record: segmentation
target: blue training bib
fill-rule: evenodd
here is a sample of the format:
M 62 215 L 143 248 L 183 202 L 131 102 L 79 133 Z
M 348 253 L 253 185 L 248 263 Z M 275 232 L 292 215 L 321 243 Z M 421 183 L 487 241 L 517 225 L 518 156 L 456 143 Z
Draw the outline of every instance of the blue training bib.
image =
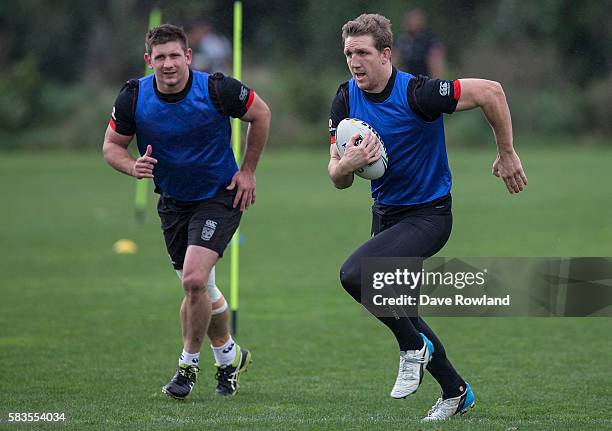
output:
M 169 103 L 162 100 L 155 93 L 153 75 L 141 78 L 139 82 L 139 91 L 135 115 L 137 140 L 140 153 L 144 155 L 147 145 L 151 145 L 153 149 L 152 156 L 158 160 L 153 172 L 155 185 L 172 198 L 182 201 L 196 201 L 214 196 L 220 188 L 227 186 L 238 169 L 231 147 L 231 130 L 229 117 L 221 116 L 213 105 L 208 93 L 208 74 L 193 70 L 192 87 L 185 98 L 175 103 Z
M 354 79 L 349 80 L 349 116 L 360 119 L 371 125 L 380 135 L 386 147 L 389 163 L 384 176 L 371 182 L 372 197 L 380 204 L 401 206 L 421 204 L 432 201 L 449 193 L 451 188 L 452 181 L 446 153 L 443 120 L 442 116 L 433 122 L 426 122 L 415 115 L 410 108 L 407 98 L 407 87 L 412 75 L 398 70 L 391 94 L 385 101 L 378 103 L 368 100 L 363 92 L 357 85 Z

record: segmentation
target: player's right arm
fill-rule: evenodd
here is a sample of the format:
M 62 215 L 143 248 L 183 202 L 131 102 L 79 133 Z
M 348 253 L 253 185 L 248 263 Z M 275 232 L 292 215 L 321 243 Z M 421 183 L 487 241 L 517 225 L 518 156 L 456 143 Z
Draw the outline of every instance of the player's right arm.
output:
M 334 143 L 330 147 L 330 160 L 328 166 L 328 173 L 335 187 L 339 189 L 344 189 L 350 187 L 354 180 L 354 171 L 347 169 L 347 167 L 341 164 L 341 158 Z
M 353 144 L 361 136 L 357 133 L 350 138 L 343 157 L 340 157 L 334 141 L 330 147 L 330 160 L 328 166 L 328 171 L 331 179 L 335 187 L 339 189 L 345 189 L 352 185 L 354 178 L 354 172 L 360 168 L 376 161 L 381 157 L 380 145 L 373 134 L 369 133 L 365 136 L 360 145 L 356 146 Z
M 122 135 L 114 131 L 109 124 L 105 134 L 103 146 L 103 154 L 105 159 L 108 164 L 118 171 L 134 177 L 138 179 L 147 178 L 153 178 L 153 170 L 154 166 L 158 161 L 151 156 L 153 148 L 149 145 L 144 155 L 135 160 L 128 151 L 128 147 L 134 136 L 128 136 Z
M 134 118 L 134 110 L 138 94 L 138 86 L 137 81 L 127 81 L 122 88 L 117 98 L 105 133 L 103 145 L 103 154 L 107 163 L 120 172 L 134 177 L 139 179 L 146 178 L 153 178 L 153 169 L 158 160 L 151 157 L 152 147 L 148 146 L 144 155 L 135 160 L 128 151 L 128 147 L 133 138 L 136 128 Z
M 336 127 L 342 119 L 349 117 L 348 101 L 348 97 L 345 83 L 339 87 L 337 94 L 332 103 L 329 125 L 330 137 L 331 142 L 330 149 L 330 159 L 328 165 L 328 173 L 335 187 L 339 189 L 344 189 L 349 187 L 353 184 L 354 178 L 354 172 L 358 169 L 377 160 L 380 156 L 380 145 L 375 137 L 370 133 L 364 137 L 362 143 L 358 146 L 354 145 L 355 141 L 359 138 L 359 134 L 353 135 L 347 144 L 343 157 L 341 157 L 336 147 Z

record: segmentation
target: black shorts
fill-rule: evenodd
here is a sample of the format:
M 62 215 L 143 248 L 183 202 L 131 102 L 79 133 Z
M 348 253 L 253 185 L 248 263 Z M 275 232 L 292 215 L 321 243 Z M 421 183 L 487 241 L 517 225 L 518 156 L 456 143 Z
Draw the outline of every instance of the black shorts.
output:
M 355 250 L 342 266 L 340 276 L 343 285 L 349 294 L 360 303 L 362 298 L 362 266 L 364 258 L 409 257 L 418 258 L 428 258 L 440 251 L 449 238 L 452 227 L 452 199 L 450 194 L 431 202 L 415 206 L 388 206 L 375 203 L 372 208 L 372 237 Z M 418 273 L 422 268 L 422 260 L 417 259 L 410 262 L 415 265 L 410 268 L 411 272 Z M 398 316 L 406 316 L 405 312 L 401 311 L 402 307 L 390 306 Z M 419 285 L 416 292 L 418 294 Z
M 372 215 L 371 236 L 373 237 L 399 224 L 403 226 L 394 229 L 394 233 L 389 235 L 387 240 L 392 239 L 395 244 L 394 251 L 399 256 L 422 257 L 429 257 L 436 253 L 444 246 L 449 237 L 452 226 L 452 196 L 448 194 L 433 201 L 422 204 L 410 206 L 391 206 L 375 203 L 372 207 Z
M 217 252 L 221 258 L 225 249 L 239 225 L 242 214 L 239 207 L 233 208 L 233 203 L 237 190 L 228 191 L 223 187 L 214 197 L 199 201 L 191 202 L 179 201 L 167 196 L 161 195 L 157 207 L 168 253 L 175 269 L 179 270 L 183 268 L 186 251 L 189 245 L 198 245 Z
M 452 225 L 452 199 L 450 194 L 431 202 L 415 206 L 388 206 L 375 203 L 372 208 L 372 219 L 371 238 L 354 251 L 344 264 L 342 271 L 360 275 L 362 258 L 371 257 L 421 257 L 426 258 L 434 255 L 445 245 L 450 236 Z M 356 283 L 361 283 L 360 278 Z

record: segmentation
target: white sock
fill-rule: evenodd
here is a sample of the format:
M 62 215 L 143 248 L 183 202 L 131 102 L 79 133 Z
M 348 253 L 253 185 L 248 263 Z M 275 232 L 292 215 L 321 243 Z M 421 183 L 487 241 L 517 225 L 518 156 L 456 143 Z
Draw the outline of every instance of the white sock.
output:
M 200 352 L 194 353 L 189 353 L 184 350 L 183 350 L 179 358 L 179 365 L 184 364 L 192 366 L 199 366 L 199 360 Z
M 235 360 L 237 350 L 236 345 L 234 341 L 231 336 L 230 336 L 228 341 L 224 345 L 217 347 L 211 346 L 214 356 L 216 363 L 221 366 L 225 366 L 230 364 Z

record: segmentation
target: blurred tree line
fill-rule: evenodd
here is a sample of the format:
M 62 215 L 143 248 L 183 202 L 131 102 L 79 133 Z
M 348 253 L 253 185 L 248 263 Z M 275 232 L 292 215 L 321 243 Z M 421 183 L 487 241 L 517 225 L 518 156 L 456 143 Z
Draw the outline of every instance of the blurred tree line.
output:
M 428 13 L 430 26 L 446 46 L 448 55 L 448 77 L 483 77 L 502 81 L 510 102 L 516 130 L 545 135 L 611 135 L 612 128 L 612 16 L 609 2 L 556 0 L 534 2 L 527 0 L 431 0 L 427 1 L 377 0 L 313 0 L 297 1 L 275 0 L 244 0 L 244 81 L 255 88 L 270 104 L 274 113 L 272 145 L 320 145 L 324 137 L 331 100 L 339 83 L 349 78 L 342 52 L 340 30 L 343 23 L 363 12 L 379 12 L 392 20 L 396 34 L 400 29 L 402 15 L 407 8 L 420 7 Z M 196 19 L 210 19 L 218 32 L 232 38 L 232 2 L 228 0 L 94 0 L 87 2 L 72 0 L 23 0 L 0 3 L 0 147 L 98 147 L 117 91 L 126 79 L 140 76 L 143 71 L 144 36 L 150 10 L 156 5 L 162 7 L 163 21 L 184 25 Z M 462 144 L 480 142 L 488 131 L 480 116 L 467 116 L 449 121 L 451 138 Z

